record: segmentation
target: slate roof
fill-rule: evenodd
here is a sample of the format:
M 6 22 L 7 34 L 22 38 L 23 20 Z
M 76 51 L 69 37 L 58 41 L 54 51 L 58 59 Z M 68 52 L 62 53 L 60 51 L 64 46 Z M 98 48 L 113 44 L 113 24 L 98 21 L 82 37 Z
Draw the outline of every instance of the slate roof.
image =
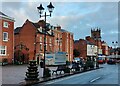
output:
M 67 32 L 73 34 L 72 32 L 68 32 L 67 30 L 62 29 L 59 31 L 63 32 Z
M 96 44 L 92 43 L 89 41 L 83 39 L 87 44 L 91 45 L 95 45 Z M 75 40 L 74 43 L 80 42 L 79 41 L 79 40 Z
M 95 44 L 90 42 L 86 40 L 87 44 L 91 45 L 95 45 Z
M 18 34 L 20 31 L 22 27 L 18 27 L 14 30 L 14 34 Z
M 75 40 L 74 43 L 80 42 L 79 41 L 79 40 Z
M 39 28 L 41 26 L 37 23 L 31 23 L 37 28 Z
M 40 28 L 40 25 L 38 23 L 34 23 L 30 21 L 28 19 L 25 21 L 29 21 L 32 25 L 33 23 L 33 25 L 35 28 L 36 29 Z M 18 27 L 14 30 L 14 34 L 19 34 L 19 33 L 22 28 L 23 27 Z M 44 34 L 45 32 L 45 30 L 43 28 L 41 33 L 38 29 L 38 33 Z M 54 36 L 54 35 L 53 31 L 52 34 L 46 33 L 46 34 L 50 36 Z M 48 23 L 46 25 L 48 29 L 49 27 L 47 26 L 51 24 Z
M 14 18 L 11 17 L 5 14 L 0 11 L 0 17 L 8 19 L 14 21 Z
M 0 11 L 0 15 L 8 17 L 10 16 L 8 16 Z

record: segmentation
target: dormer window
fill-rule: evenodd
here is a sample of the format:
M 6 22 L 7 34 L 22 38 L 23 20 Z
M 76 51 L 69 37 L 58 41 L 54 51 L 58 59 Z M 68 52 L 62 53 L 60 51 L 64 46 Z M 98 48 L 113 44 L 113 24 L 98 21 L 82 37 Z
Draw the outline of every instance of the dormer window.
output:
M 38 27 L 39 32 L 42 32 L 42 27 L 40 27 L 39 29 Z
M 50 30 L 47 32 L 51 35 L 52 35 L 52 31 Z

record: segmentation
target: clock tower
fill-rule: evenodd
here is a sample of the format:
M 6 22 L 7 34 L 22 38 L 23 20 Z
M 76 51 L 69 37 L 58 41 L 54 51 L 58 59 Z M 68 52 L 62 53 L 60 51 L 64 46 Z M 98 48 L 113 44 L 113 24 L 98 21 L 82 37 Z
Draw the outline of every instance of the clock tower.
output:
M 100 40 L 101 42 L 101 29 L 97 27 L 97 29 L 95 28 L 96 29 L 91 29 L 91 37 L 95 40 Z
M 96 46 L 97 44 L 98 50 L 98 54 L 102 54 L 102 50 L 101 52 L 102 47 L 101 36 L 101 29 L 97 27 L 98 28 L 95 28 L 91 29 L 91 36 L 95 41 Z

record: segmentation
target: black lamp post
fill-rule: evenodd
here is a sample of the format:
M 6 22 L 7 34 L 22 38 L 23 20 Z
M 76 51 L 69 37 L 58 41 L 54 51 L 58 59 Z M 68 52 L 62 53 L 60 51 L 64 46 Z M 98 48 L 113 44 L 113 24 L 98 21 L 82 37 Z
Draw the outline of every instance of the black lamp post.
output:
M 91 61 L 92 60 L 93 62 L 94 54 L 94 45 L 91 45 L 92 55 Z
M 54 7 L 50 1 L 50 3 L 47 7 L 50 14 L 48 15 L 47 16 L 46 11 L 44 15 L 42 15 L 42 14 L 44 10 L 44 8 L 43 8 L 41 3 L 39 7 L 37 7 L 38 11 L 40 14 L 40 18 L 43 17 L 45 17 L 45 24 L 44 37 L 44 57 L 43 64 L 44 68 L 43 73 L 43 77 L 45 77 L 46 76 L 45 71 L 45 60 L 46 46 L 46 34 L 47 30 L 46 23 L 46 17 L 49 16 L 51 17 L 51 14 L 54 8 Z
M 114 47 L 114 56 L 116 54 L 115 58 L 117 58 L 117 46 L 118 42 L 117 41 L 115 42 L 113 41 L 112 43 Z

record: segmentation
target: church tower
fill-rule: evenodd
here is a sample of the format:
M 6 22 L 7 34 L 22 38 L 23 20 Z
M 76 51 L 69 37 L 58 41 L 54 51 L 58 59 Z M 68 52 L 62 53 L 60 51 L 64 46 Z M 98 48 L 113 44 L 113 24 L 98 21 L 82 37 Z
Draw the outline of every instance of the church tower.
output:
M 101 36 L 101 29 L 97 27 L 98 28 L 92 28 L 91 31 L 91 36 L 95 41 L 96 46 L 97 44 L 98 50 L 98 54 L 103 54 L 101 53 L 102 51 L 101 52 L 102 47 Z
M 101 40 L 101 29 L 97 27 L 98 28 L 91 29 L 91 37 L 95 40 Z

